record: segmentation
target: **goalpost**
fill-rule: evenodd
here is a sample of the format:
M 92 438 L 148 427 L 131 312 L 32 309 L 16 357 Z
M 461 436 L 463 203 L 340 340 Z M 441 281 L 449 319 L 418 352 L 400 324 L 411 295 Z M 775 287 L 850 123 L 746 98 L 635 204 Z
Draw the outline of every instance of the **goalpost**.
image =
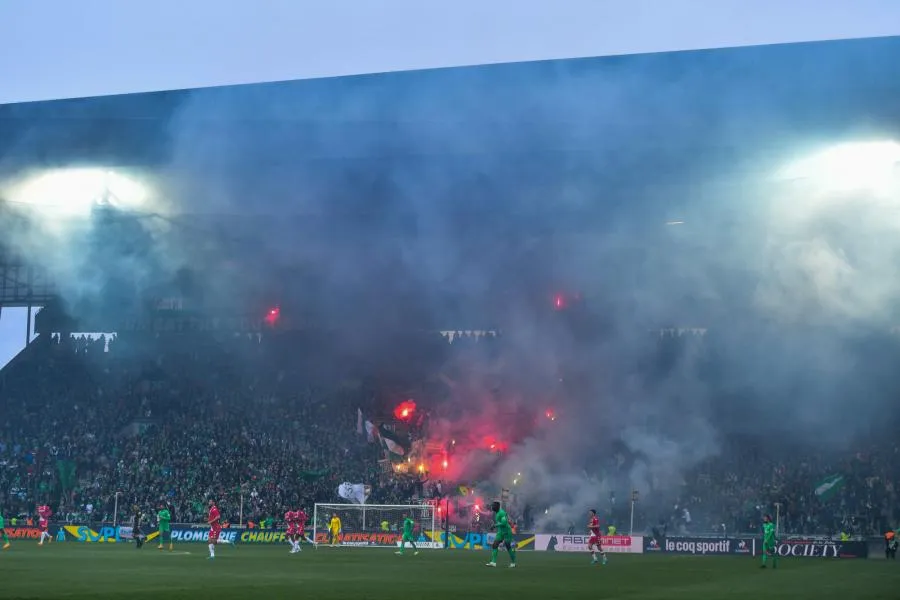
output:
M 408 515 L 416 524 L 414 534 L 417 546 L 421 548 L 443 548 L 439 522 L 436 518 L 435 506 L 428 504 L 406 505 L 327 504 L 318 502 L 314 507 L 312 523 L 313 539 L 317 544 L 328 545 L 332 542 L 328 525 L 335 513 L 341 521 L 341 532 L 338 538 L 338 545 L 343 546 L 376 547 L 397 547 L 401 539 L 404 516 Z

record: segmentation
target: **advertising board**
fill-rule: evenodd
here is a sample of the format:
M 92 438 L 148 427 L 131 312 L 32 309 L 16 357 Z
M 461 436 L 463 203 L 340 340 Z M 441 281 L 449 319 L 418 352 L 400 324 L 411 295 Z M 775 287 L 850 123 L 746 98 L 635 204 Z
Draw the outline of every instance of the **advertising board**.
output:
M 868 558 L 868 543 L 863 541 L 857 541 L 843 542 L 820 538 L 818 539 L 791 539 L 779 541 L 776 548 L 777 554 L 781 557 L 841 559 Z M 757 543 L 753 555 L 757 555 L 762 551 Z
M 660 538 L 644 537 L 644 553 L 680 554 L 687 555 L 753 555 L 756 540 L 751 537 L 722 538 L 704 537 L 669 536 Z
M 535 534 L 534 550 L 542 551 L 579 552 L 587 552 L 590 535 L 550 534 Z M 601 539 L 604 551 L 611 553 L 644 553 L 644 538 L 640 536 L 631 536 L 617 535 L 615 536 L 603 536 Z

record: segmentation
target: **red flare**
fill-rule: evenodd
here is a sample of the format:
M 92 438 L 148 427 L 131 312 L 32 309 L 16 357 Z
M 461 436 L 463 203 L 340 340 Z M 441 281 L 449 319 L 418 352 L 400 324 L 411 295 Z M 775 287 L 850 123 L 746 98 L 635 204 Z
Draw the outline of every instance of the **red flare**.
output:
M 412 418 L 416 410 L 416 402 L 410 399 L 399 404 L 394 410 L 394 416 L 399 420 L 406 421 Z

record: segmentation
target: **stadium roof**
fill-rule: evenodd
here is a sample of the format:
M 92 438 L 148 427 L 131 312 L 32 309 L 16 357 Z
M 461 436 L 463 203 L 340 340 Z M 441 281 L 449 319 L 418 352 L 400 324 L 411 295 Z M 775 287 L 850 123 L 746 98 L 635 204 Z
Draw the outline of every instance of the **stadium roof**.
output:
M 362 170 L 414 169 L 416 164 L 463 170 L 483 163 L 487 155 L 504 156 L 519 176 L 528 172 L 550 173 L 573 161 L 606 172 L 604 180 L 626 179 L 625 183 L 688 181 L 731 167 L 748 156 L 773 156 L 798 140 L 842 137 L 864 130 L 898 130 L 897 104 L 889 100 L 900 91 L 900 68 L 885 58 L 900 53 L 900 41 L 885 39 L 622 57 L 557 61 L 375 75 L 0 106 L 0 171 L 87 161 L 112 165 L 199 170 L 199 161 L 184 161 L 183 146 L 193 144 L 194 150 L 208 151 L 233 142 L 243 143 L 240 161 L 255 169 L 290 170 L 306 163 L 315 171 L 334 169 L 343 173 L 349 164 Z M 639 158 L 642 173 L 627 172 Z M 205 211 L 200 200 L 186 212 Z M 502 168 L 505 161 L 492 161 L 493 168 Z
M 0 211 L 4 211 L 4 179 L 27 171 L 78 165 L 142 169 L 161 182 L 164 205 L 124 210 L 123 216 L 161 225 L 153 232 L 207 268 L 228 254 L 246 260 L 248 277 L 261 271 L 252 265 L 267 254 L 258 250 L 280 244 L 277 267 L 285 267 L 297 253 L 286 243 L 353 239 L 359 252 L 342 258 L 351 262 L 379 239 L 427 237 L 427 226 L 477 247 L 486 236 L 512 240 L 505 250 L 517 258 L 541 261 L 539 237 L 559 244 L 564 236 L 600 236 L 609 231 L 634 235 L 636 251 L 645 239 L 672 245 L 703 229 L 705 220 L 738 226 L 753 207 L 745 188 L 759 182 L 788 155 L 811 146 L 873 132 L 889 137 L 900 131 L 900 64 L 891 57 L 900 54 L 900 39 L 565 61 L 485 67 L 0 106 Z M 16 250 L 21 259 L 53 243 L 49 240 Z M 465 260 L 479 264 L 495 257 L 473 251 Z M 685 221 L 675 232 L 670 221 Z

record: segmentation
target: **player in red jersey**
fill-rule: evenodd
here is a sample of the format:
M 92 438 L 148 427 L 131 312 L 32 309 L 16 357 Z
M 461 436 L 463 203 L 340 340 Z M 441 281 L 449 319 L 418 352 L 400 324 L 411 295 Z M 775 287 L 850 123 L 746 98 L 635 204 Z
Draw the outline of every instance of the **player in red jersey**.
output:
M 296 517 L 294 512 L 288 509 L 284 516 L 286 527 L 286 538 L 291 547 L 290 553 L 296 553 L 297 551 L 295 540 L 296 528 Z
M 49 520 L 53 514 L 49 506 L 45 505 L 37 506 L 38 520 L 38 525 L 40 532 L 40 536 L 39 545 L 44 545 L 45 538 L 49 544 L 52 539 L 49 533 Z
M 211 560 L 215 558 L 215 550 L 221 531 L 221 516 L 214 500 L 210 498 L 209 503 L 209 510 L 207 520 L 207 522 L 210 527 L 208 539 L 208 545 L 210 554 L 209 559 Z
M 607 564 L 607 557 L 602 547 L 602 536 L 600 526 L 600 521 L 596 511 L 592 508 L 589 512 L 589 518 L 588 527 L 590 534 L 588 545 L 588 549 L 591 553 L 592 559 L 592 564 L 597 564 L 597 552 L 599 552 L 602 558 L 602 564 Z M 596 546 L 596 552 L 594 549 Z
M 297 510 L 294 512 L 295 520 L 295 537 L 296 541 L 295 546 L 297 552 L 301 552 L 301 545 L 305 537 L 305 526 L 308 520 L 308 518 L 305 512 L 302 508 Z

